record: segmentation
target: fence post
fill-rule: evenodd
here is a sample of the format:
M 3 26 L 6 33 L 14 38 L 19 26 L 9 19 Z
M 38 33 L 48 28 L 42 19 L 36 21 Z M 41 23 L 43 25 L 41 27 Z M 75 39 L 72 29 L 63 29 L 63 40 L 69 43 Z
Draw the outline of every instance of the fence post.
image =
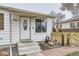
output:
M 62 44 L 60 45 L 64 46 L 64 34 L 62 32 Z
M 70 35 L 68 32 L 67 39 L 67 45 L 71 45 L 69 43 L 69 39 Z

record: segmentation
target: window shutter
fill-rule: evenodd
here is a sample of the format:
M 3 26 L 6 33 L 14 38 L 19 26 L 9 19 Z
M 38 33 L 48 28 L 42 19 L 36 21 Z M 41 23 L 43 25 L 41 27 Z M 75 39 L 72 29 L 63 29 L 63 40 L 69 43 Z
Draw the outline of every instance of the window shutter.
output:
M 4 14 L 1 14 L 0 12 L 0 30 L 3 30 L 4 28 Z

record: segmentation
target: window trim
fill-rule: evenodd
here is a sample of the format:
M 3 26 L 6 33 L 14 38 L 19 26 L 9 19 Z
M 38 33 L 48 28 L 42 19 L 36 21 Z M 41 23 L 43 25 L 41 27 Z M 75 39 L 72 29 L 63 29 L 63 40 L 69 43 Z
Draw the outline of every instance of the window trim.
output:
M 35 19 L 34 22 L 35 26 L 34 24 L 34 29 L 35 33 L 47 33 L 47 19 L 46 18 L 42 18 L 36 17 L 38 18 L 33 18 Z M 44 32 L 40 31 L 42 32 L 36 32 L 36 25 L 35 20 L 38 19 L 46 20 L 46 31 Z

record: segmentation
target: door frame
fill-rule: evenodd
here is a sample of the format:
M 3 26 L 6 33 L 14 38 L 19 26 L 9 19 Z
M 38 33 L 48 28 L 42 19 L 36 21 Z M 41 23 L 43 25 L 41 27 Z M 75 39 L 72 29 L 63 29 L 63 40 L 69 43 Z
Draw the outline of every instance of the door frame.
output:
M 29 23 L 30 27 L 29 25 L 30 37 L 29 41 L 30 39 L 31 41 L 31 17 L 24 16 L 20 16 L 19 19 L 19 42 L 21 42 L 21 18 L 24 17 L 29 18 L 30 22 L 29 21 L 30 25 Z

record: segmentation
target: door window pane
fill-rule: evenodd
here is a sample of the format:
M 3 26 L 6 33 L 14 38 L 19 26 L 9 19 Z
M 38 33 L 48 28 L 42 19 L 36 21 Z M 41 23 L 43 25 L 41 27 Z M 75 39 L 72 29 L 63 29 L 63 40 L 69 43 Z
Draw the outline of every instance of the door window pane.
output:
M 24 20 L 23 25 L 24 30 L 27 30 L 27 20 Z

